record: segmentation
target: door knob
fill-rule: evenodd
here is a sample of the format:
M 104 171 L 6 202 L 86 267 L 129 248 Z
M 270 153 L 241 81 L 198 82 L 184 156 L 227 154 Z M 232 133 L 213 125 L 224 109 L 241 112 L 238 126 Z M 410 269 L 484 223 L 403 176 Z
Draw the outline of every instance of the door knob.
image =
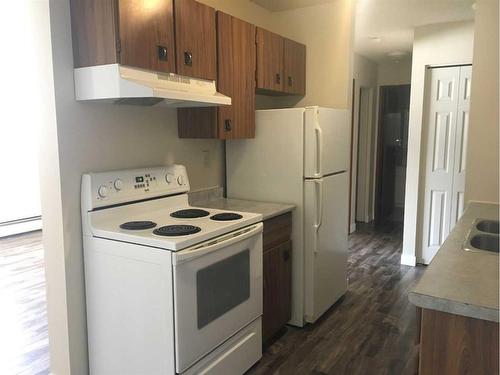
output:
M 279 84 L 281 83 L 281 76 L 278 72 L 276 75 L 276 83 Z

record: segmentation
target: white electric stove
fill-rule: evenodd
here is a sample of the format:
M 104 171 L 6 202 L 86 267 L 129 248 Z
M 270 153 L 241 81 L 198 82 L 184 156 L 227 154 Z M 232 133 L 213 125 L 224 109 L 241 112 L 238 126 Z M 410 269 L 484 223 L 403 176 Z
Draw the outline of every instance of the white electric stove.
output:
M 172 166 L 87 174 L 82 177 L 82 212 L 86 289 L 88 338 L 90 369 L 92 374 L 202 374 L 239 374 L 251 367 L 261 356 L 262 275 L 262 216 L 258 214 L 191 207 L 188 202 L 189 181 L 185 168 L 179 165 Z

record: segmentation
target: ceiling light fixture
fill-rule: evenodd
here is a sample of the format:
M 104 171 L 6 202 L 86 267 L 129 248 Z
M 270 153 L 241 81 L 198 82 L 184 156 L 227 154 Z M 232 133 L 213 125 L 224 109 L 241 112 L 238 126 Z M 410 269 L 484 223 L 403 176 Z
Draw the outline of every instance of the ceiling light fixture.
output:
M 394 52 L 389 52 L 387 55 L 391 60 L 397 63 L 408 55 L 408 52 L 400 51 L 392 51 Z

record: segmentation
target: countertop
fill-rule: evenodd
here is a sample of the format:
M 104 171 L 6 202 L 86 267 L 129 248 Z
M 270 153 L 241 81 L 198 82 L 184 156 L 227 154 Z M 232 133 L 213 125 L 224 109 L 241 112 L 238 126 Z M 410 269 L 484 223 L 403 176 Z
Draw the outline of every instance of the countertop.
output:
M 219 209 L 231 211 L 236 211 L 258 213 L 263 214 L 263 221 L 271 218 L 291 211 L 295 209 L 294 205 L 282 203 L 266 202 L 255 201 L 235 199 L 218 198 L 216 199 L 211 199 L 204 201 L 197 201 L 194 206 Z
M 463 250 L 463 245 L 475 218 L 498 219 L 499 211 L 499 205 L 493 204 L 472 202 L 438 251 L 431 263 L 414 289 L 409 294 L 410 301 L 417 306 L 424 308 L 480 319 L 497 322 L 499 321 L 499 255 L 495 253 L 483 252 L 469 252 Z

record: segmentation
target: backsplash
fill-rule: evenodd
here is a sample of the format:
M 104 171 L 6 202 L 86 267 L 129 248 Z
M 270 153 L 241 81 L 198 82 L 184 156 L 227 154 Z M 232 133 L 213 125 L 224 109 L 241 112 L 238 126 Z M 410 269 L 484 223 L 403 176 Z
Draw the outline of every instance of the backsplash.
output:
M 212 188 L 202 189 L 196 190 L 189 192 L 189 205 L 195 205 L 200 204 L 204 202 L 223 198 L 223 188 L 219 186 L 211 187 Z

